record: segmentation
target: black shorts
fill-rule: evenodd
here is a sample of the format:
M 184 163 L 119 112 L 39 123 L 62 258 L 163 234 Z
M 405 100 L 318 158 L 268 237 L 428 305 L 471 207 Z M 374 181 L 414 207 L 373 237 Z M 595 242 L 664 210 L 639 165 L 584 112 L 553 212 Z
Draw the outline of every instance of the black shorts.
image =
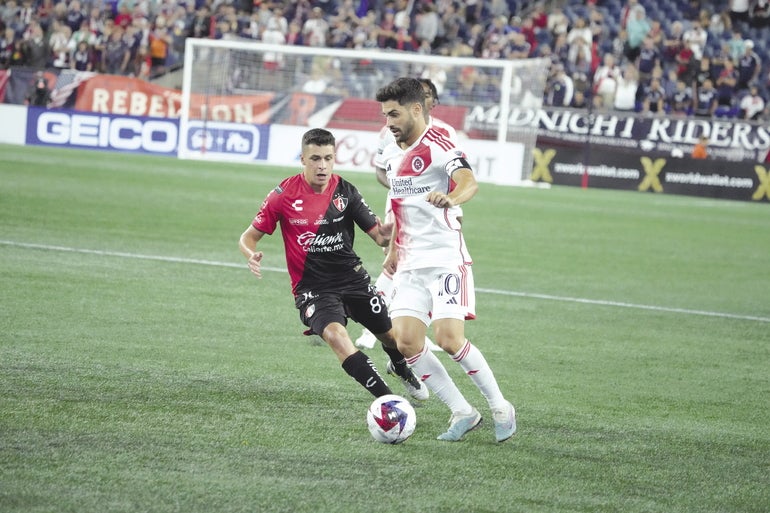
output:
M 381 293 L 371 284 L 365 284 L 360 286 L 330 291 L 312 292 L 306 292 L 296 297 L 295 304 L 299 311 L 301 321 L 315 334 L 321 335 L 326 327 L 334 321 L 346 326 L 348 317 L 362 325 L 374 334 L 386 333 L 392 326 L 385 301 Z

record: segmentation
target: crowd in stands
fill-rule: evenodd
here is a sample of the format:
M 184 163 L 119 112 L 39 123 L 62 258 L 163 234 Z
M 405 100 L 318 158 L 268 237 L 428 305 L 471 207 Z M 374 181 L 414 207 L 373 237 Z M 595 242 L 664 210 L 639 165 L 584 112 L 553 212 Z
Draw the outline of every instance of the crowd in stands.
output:
M 754 48 L 759 41 L 766 51 L 770 42 L 770 0 L 725 0 L 721 2 L 618 0 L 373 0 L 5 0 L 0 1 L 0 69 L 11 67 L 75 69 L 151 79 L 181 65 L 185 39 L 238 37 L 278 44 L 386 50 L 493 59 L 549 58 L 552 64 L 544 96 L 545 105 L 688 116 L 770 119 L 766 99 L 770 89 L 767 63 Z M 758 42 L 749 38 L 748 34 L 763 35 Z

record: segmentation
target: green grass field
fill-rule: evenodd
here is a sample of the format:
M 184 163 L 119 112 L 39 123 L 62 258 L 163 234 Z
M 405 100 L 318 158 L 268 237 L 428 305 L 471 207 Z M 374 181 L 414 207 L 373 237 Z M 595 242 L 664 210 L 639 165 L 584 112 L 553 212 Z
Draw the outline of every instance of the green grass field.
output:
M 519 434 L 510 442 L 496 445 L 486 403 L 457 365 L 442 357 L 466 396 L 488 417 L 486 424 L 455 445 L 434 440 L 448 421 L 448 410 L 434 397 L 418 411 L 418 430 L 404 445 L 390 446 L 374 443 L 365 427 L 365 411 L 372 398 L 342 371 L 331 351 L 305 337 L 291 298 L 279 233 L 264 240 L 265 264 L 273 269 L 260 282 L 247 271 L 236 242 L 269 190 L 294 170 L 0 145 L 0 274 L 2 281 L 0 320 L 0 509 L 3 513 L 228 512 L 559 512 L 764 513 L 770 510 L 770 400 L 770 205 L 605 190 L 505 188 L 482 184 L 479 195 L 465 207 L 466 238 L 475 260 L 478 320 L 467 324 L 468 337 L 483 350 L 505 392 L 518 408 Z M 345 174 L 380 212 L 385 194 L 372 175 Z M 373 276 L 378 273 L 382 253 L 362 234 L 356 246 Z M 378 349 L 369 351 L 382 370 L 386 355 Z

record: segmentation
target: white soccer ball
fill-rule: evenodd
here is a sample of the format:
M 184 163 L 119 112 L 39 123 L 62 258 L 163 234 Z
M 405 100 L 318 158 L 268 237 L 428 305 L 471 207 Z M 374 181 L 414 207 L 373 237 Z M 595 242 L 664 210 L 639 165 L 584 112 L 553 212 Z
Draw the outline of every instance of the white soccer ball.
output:
M 412 435 L 416 426 L 416 413 L 409 401 L 403 397 L 393 394 L 377 397 L 371 404 L 367 412 L 367 425 L 372 436 L 377 442 L 392 444 L 402 443 Z

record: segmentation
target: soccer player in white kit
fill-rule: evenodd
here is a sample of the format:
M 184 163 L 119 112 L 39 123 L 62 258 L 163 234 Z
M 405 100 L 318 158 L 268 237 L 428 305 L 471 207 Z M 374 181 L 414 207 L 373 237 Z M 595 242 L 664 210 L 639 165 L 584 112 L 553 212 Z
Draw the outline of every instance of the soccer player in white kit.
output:
M 425 94 L 425 101 L 428 125 L 434 127 L 448 137 L 453 143 L 458 144 L 459 142 L 456 130 L 450 125 L 442 120 L 432 116 L 430 112 L 439 102 L 437 88 L 429 78 L 419 78 Z M 379 132 L 377 151 L 373 160 L 378 182 L 387 188 L 391 187 L 387 180 L 385 168 L 387 164 L 384 160 L 383 156 L 387 147 L 392 144 L 397 144 L 393 135 L 386 124 Z M 392 274 L 383 270 L 377 278 L 375 285 L 382 293 L 387 304 L 389 302 L 393 289 Z M 368 330 L 364 328 L 360 336 L 355 341 L 356 347 L 371 349 L 377 343 L 377 338 Z M 441 351 L 440 347 L 434 343 L 426 335 L 425 342 L 431 351 Z M 388 198 L 385 214 L 386 223 L 392 222 L 392 212 Z
M 464 151 L 438 130 L 426 123 L 424 93 L 418 79 L 402 77 L 377 91 L 376 99 L 380 102 L 387 126 L 398 144 L 388 145 L 382 153 L 390 189 L 389 196 L 394 216 L 394 232 L 383 268 L 393 274 L 393 294 L 391 298 L 390 311 L 398 347 L 415 373 L 451 410 L 449 430 L 438 436 L 440 440 L 457 441 L 481 423 L 482 415 L 463 396 L 435 354 L 426 348 L 425 337 L 428 326 L 432 325 L 436 343 L 458 363 L 487 400 L 493 415 L 497 442 L 504 442 L 516 433 L 515 408 L 503 395 L 491 369 L 480 350 L 464 337 L 464 321 L 475 318 L 475 295 L 470 255 L 467 249 L 458 219 L 459 205 L 471 199 L 477 192 L 478 186 Z

